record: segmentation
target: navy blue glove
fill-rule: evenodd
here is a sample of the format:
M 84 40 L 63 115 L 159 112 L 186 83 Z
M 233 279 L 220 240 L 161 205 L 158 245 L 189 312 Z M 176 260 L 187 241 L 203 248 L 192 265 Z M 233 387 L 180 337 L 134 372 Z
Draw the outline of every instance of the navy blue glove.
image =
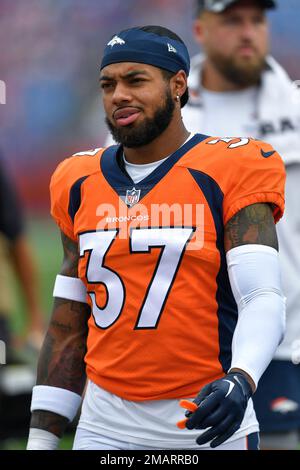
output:
M 193 402 L 199 407 L 194 412 L 188 411 L 184 414 L 188 419 L 185 424 L 186 428 L 191 429 L 203 429 L 210 428 L 197 438 L 196 443 L 201 445 L 211 441 L 210 446 L 214 448 L 220 445 L 233 435 L 239 428 L 243 420 L 248 401 L 253 393 L 250 385 L 244 374 L 237 372 L 233 372 L 220 379 L 210 383 L 203 388 Z

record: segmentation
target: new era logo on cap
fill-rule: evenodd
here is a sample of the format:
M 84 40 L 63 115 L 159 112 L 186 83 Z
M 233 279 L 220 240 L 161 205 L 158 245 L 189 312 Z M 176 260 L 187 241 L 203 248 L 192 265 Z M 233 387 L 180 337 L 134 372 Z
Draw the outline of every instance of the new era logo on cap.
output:
M 170 52 L 177 53 L 177 51 L 175 47 L 168 43 L 168 51 Z
M 119 37 L 118 36 L 114 36 L 109 42 L 107 45 L 107 46 L 111 46 L 112 47 L 116 45 L 116 44 L 123 45 L 125 44 L 125 41 Z

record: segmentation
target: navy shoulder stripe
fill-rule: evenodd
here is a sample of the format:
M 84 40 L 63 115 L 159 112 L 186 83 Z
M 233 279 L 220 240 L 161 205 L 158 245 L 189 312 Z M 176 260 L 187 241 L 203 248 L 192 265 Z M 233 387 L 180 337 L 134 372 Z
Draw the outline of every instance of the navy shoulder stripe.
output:
M 77 180 L 72 186 L 70 191 L 68 212 L 73 222 L 76 214 L 78 211 L 81 204 L 81 188 L 82 184 L 88 177 L 89 176 L 84 176 Z

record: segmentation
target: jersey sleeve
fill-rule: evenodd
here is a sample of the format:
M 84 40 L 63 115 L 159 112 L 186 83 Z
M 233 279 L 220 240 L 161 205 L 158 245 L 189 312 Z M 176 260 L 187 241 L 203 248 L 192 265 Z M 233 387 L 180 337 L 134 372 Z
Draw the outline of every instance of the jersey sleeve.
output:
M 252 140 L 247 146 L 234 149 L 228 149 L 228 153 L 233 152 L 228 157 L 228 163 L 231 169 L 228 173 L 229 175 L 224 193 L 224 200 L 223 204 L 224 216 L 224 225 L 238 212 L 245 207 L 257 203 L 270 203 L 273 207 L 273 213 L 276 224 L 282 216 L 284 211 L 284 201 L 285 171 L 284 164 L 278 153 L 268 144 L 264 142 Z
M 51 178 L 50 185 L 51 215 L 63 233 L 71 239 L 77 241 L 76 235 L 74 233 L 74 224 L 70 212 L 70 195 L 73 187 L 81 178 L 85 178 L 98 171 L 99 165 L 99 153 L 93 152 L 89 152 L 86 156 L 83 152 L 72 157 L 68 158 L 58 165 Z M 99 151 L 103 149 L 95 149 Z
M 51 178 L 50 185 L 51 215 L 63 233 L 73 240 L 75 239 L 74 233 L 73 222 L 69 214 L 68 208 L 69 204 L 69 195 L 72 184 L 69 180 L 68 175 L 68 171 L 71 167 L 72 163 L 72 157 L 60 163 Z

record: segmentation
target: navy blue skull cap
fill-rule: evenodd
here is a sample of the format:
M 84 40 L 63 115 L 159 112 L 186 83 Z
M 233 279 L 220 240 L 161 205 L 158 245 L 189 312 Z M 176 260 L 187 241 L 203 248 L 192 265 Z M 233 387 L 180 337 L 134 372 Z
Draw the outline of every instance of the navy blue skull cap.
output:
M 133 62 L 151 65 L 175 73 L 183 69 L 188 77 L 190 69 L 190 58 L 187 48 L 184 43 L 175 39 L 159 34 L 153 32 L 147 31 L 147 27 L 143 28 L 135 27 L 114 35 L 105 47 L 100 70 L 111 64 L 123 62 Z M 161 27 L 153 27 L 158 29 Z

